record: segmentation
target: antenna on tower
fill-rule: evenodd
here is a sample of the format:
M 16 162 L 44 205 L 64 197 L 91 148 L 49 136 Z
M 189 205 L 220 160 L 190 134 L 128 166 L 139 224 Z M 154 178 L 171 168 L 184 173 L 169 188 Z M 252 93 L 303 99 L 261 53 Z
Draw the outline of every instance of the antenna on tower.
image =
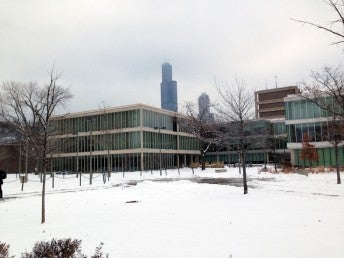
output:
M 277 81 L 277 76 L 275 76 L 275 88 L 279 87 L 278 86 Z

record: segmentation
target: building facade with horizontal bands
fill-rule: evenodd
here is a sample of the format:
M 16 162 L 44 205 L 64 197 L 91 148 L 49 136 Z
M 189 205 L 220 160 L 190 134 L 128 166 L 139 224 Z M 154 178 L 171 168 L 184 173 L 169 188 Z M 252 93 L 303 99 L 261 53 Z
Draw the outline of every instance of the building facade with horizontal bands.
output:
M 288 95 L 301 93 L 297 86 L 289 86 L 287 87 L 281 87 L 263 90 L 257 91 L 254 93 L 255 97 L 255 115 L 257 119 L 264 119 L 285 118 L 285 110 L 284 97 L 287 97 Z
M 171 168 L 186 166 L 193 162 L 198 160 L 199 152 L 199 140 L 192 135 L 180 130 L 177 121 L 177 113 L 141 104 L 133 105 L 69 114 L 55 118 L 52 127 L 57 133 L 49 139 L 54 143 L 55 149 L 50 155 L 50 170 L 55 171 L 72 171 L 76 172 L 103 171 L 130 171 Z
M 336 163 L 334 143 L 335 139 L 339 140 L 338 157 L 339 165 L 344 166 L 344 152 L 343 148 L 344 144 L 344 120 L 333 120 L 334 114 L 322 108 L 309 98 L 301 95 L 291 95 L 285 98 L 286 118 L 286 122 L 288 137 L 288 148 L 291 154 L 291 161 L 292 165 L 301 166 L 307 165 L 320 166 L 334 166 Z M 310 143 L 314 145 L 317 150 L 319 158 L 318 161 L 310 163 L 309 161 L 302 160 L 300 157 L 302 147 L 302 143 L 307 134 Z M 323 101 L 335 105 L 335 104 L 331 99 L 331 97 L 324 97 Z M 339 130 L 332 131 L 334 123 L 340 125 Z

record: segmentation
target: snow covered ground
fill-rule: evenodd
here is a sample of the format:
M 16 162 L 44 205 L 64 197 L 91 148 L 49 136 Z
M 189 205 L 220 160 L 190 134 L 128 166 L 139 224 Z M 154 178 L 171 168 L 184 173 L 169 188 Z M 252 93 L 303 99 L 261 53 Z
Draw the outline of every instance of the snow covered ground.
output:
M 23 192 L 16 175 L 9 175 L 3 186 L 5 200 L 0 201 L 0 241 L 9 243 L 11 253 L 19 256 L 22 252 L 30 250 L 36 241 L 70 237 L 81 239 L 83 252 L 90 255 L 100 242 L 104 242 L 104 252 L 109 253 L 111 257 L 125 258 L 130 257 L 216 258 L 220 257 L 245 258 L 269 258 L 344 257 L 344 184 L 336 185 L 336 173 L 313 174 L 309 175 L 258 173 L 258 167 L 248 169 L 249 194 L 244 196 L 242 187 L 236 187 L 241 176 L 236 169 L 231 168 L 225 173 L 215 173 L 214 169 L 195 170 L 195 176 L 190 169 L 180 169 L 180 176 L 177 170 L 169 171 L 160 178 L 159 171 L 138 173 L 126 173 L 124 179 L 121 173 L 112 174 L 110 181 L 104 184 L 101 176 L 95 173 L 92 187 L 88 182 L 88 175 L 82 176 L 82 187 L 75 175 L 55 175 L 55 189 L 52 189 L 52 178 L 47 179 L 46 216 L 46 224 L 40 224 L 41 186 L 38 176 L 30 175 Z M 212 184 L 216 177 L 221 184 Z

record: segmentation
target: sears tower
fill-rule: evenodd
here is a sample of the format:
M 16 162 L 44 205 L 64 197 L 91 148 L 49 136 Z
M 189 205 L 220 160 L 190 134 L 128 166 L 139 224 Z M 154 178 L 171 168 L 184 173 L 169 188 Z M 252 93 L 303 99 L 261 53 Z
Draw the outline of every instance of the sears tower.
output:
M 168 63 L 163 63 L 162 66 L 162 81 L 160 87 L 161 85 L 161 108 L 164 109 L 176 112 L 178 112 L 177 89 L 177 82 L 173 80 L 172 79 L 172 66 Z

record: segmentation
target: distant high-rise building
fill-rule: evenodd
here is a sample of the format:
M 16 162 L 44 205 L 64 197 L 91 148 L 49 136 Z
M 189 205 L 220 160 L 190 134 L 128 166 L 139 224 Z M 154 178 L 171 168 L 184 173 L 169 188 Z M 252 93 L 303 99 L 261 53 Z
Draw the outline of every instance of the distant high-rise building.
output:
M 161 85 L 161 108 L 164 109 L 176 112 L 178 112 L 178 108 L 177 89 L 177 82 L 173 80 L 172 79 L 172 66 L 168 63 L 163 63 L 162 66 L 162 81 L 160 87 Z
M 199 118 L 207 123 L 212 123 L 215 121 L 214 116 L 214 114 L 210 112 L 210 100 L 209 96 L 205 93 L 202 93 L 200 97 L 198 98 L 199 114 Z

